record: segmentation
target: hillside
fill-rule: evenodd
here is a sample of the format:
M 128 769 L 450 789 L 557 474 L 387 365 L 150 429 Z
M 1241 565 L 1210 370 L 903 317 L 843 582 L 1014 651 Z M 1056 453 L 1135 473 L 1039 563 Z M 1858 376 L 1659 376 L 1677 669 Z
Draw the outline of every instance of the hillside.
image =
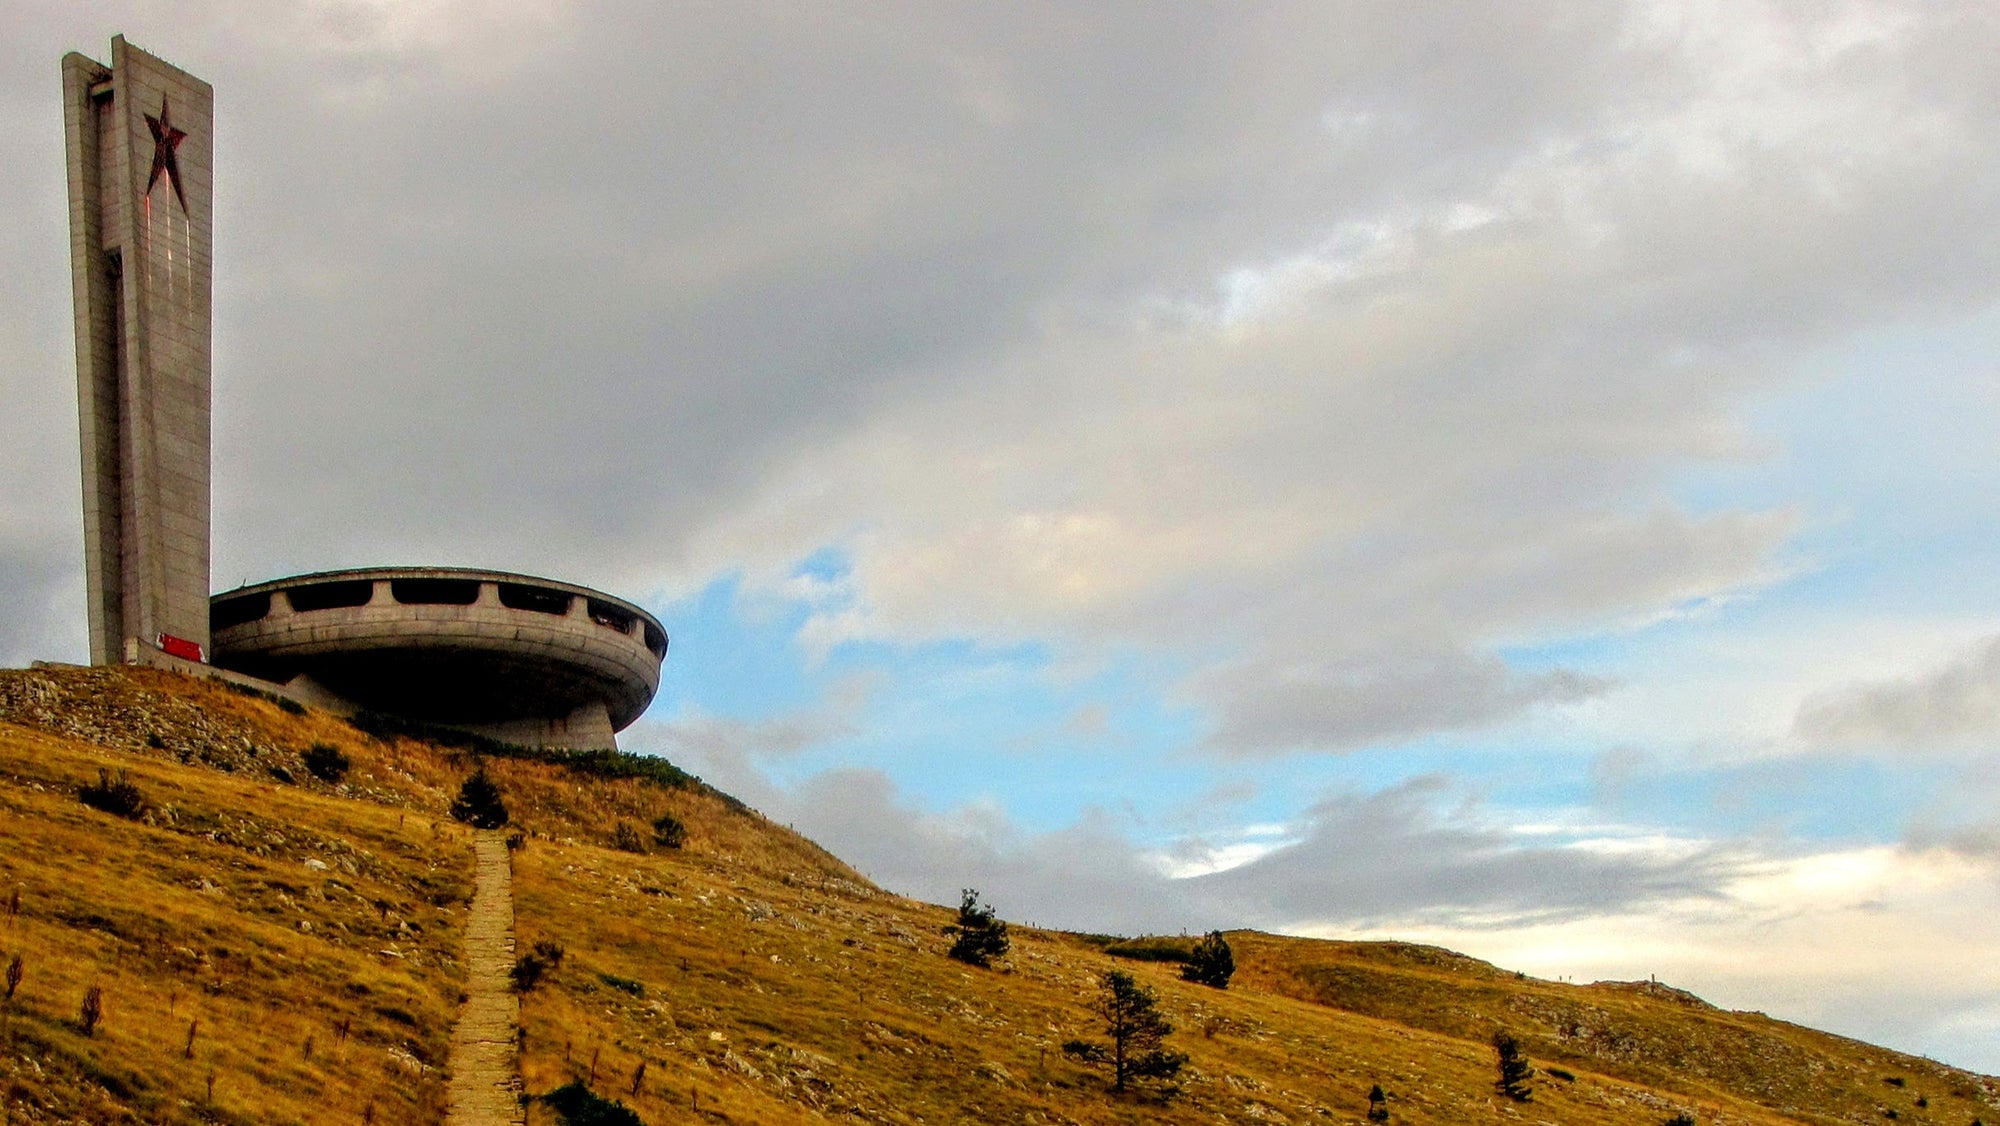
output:
M 651 1122 L 1359 1123 L 1371 1084 L 1385 1087 L 1395 1123 L 1657 1123 L 1683 1109 L 1703 1123 L 2000 1122 L 2000 1082 L 1751 1014 L 1725 1012 L 1652 983 L 1574 986 L 1528 979 L 1437 948 L 1230 934 L 1240 971 L 1227 992 L 1180 982 L 1173 961 L 1183 939 L 1129 942 L 1016 927 L 1012 955 L 988 972 L 945 959 L 950 910 L 885 893 L 806 840 L 652 759 L 487 758 L 523 838 L 511 857 L 518 949 L 555 942 L 564 957 L 522 1001 L 522 1076 L 531 1095 L 581 1079 Z M 215 684 L 143 669 L 0 671 L 0 959 L 22 958 L 22 983 L 0 1020 L 0 1122 L 439 1123 L 447 1046 L 465 981 L 461 955 L 472 868 L 471 834 L 444 811 L 475 763 L 471 753 L 286 707 Z M 1088 1008 L 1104 971 L 1126 969 L 1157 990 L 1189 1065 L 1171 1102 L 1116 1096 L 1058 1046 L 1101 1032 Z M 1494 1098 L 1491 1032 L 1504 1024 L 1543 1068 L 1525 1105 Z M 102 772 L 127 779 L 143 803 L 132 818 L 99 811 L 77 798 Z M 620 823 L 642 842 L 663 813 L 687 827 L 682 848 L 615 849 Z M 316 744 L 337 749 L 352 765 L 338 782 L 313 777 L 305 753 Z M 83 996 L 99 986 L 104 1015 L 90 1036 L 78 1022 Z M 534 1102 L 529 1123 L 558 1123 L 554 1109 Z

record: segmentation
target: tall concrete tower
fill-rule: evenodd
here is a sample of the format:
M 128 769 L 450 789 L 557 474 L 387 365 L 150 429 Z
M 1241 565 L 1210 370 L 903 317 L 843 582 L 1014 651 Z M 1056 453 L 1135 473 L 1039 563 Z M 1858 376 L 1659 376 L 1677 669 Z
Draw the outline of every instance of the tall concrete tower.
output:
M 95 664 L 206 662 L 209 647 L 212 160 L 213 91 L 209 85 L 119 39 L 113 39 L 110 67 L 73 52 L 62 60 L 65 109 L 91 659 Z

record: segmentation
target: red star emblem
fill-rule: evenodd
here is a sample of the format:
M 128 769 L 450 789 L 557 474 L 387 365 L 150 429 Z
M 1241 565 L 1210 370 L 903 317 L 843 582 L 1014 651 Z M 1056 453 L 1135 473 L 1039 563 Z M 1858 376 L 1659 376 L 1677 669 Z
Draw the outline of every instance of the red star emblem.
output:
M 150 129 L 155 145 L 151 170 L 146 191 L 148 196 L 164 173 L 185 214 L 187 207 L 175 150 L 188 135 L 171 124 L 169 101 L 163 95 L 160 115 L 156 118 L 151 115 L 143 115 Z

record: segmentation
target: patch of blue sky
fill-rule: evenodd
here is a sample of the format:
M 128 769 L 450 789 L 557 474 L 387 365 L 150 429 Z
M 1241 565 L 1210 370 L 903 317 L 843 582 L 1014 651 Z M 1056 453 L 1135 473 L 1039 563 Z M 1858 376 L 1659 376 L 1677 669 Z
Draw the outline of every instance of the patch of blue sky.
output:
M 794 640 L 811 609 L 802 605 L 775 605 L 757 613 L 746 613 L 739 575 L 722 576 L 693 594 L 664 605 L 659 615 L 670 636 L 670 652 L 662 667 L 662 682 L 650 715 L 657 720 L 694 710 L 708 714 L 747 720 L 769 718 L 813 707 L 819 702 L 822 686 L 805 673 Z
M 868 687 L 849 734 L 830 737 L 796 753 L 759 763 L 774 780 L 786 784 L 841 766 L 880 769 L 894 778 L 905 797 L 934 812 L 975 801 L 996 801 L 1024 828 L 1046 830 L 1071 823 L 1084 808 L 1096 805 L 1143 821 L 1196 798 L 1214 784 L 1209 764 L 1175 756 L 1198 732 L 1198 717 L 1163 701 L 1165 683 L 1136 659 L 1116 661 L 1087 676 L 1056 675 L 1048 648 L 1033 643 L 994 648 L 958 638 L 911 643 L 865 640 L 842 642 L 816 661 L 799 642 L 799 630 L 819 607 L 810 601 L 745 595 L 740 578 L 728 575 L 666 609 L 673 644 L 653 718 L 702 714 L 749 722 L 832 708 L 839 686 L 858 675 Z M 832 551 L 816 553 L 800 570 L 834 583 L 844 575 L 844 560 Z
M 1986 310 L 1947 327 L 1918 323 L 1872 331 L 1799 359 L 1792 377 L 1743 410 L 1745 425 L 1771 452 L 1748 462 L 1692 465 L 1674 481 L 1674 495 L 1696 511 L 1801 506 L 1804 520 L 1795 548 L 1823 568 L 1790 587 L 1800 594 L 1823 598 L 1865 594 L 1894 597 L 1907 605 L 1938 605 L 1983 594 L 1991 607 L 1993 585 L 1976 581 L 2000 555 L 2000 491 L 1992 486 L 1998 468 L 1992 419 L 2000 416 L 2000 380 L 1995 379 L 1995 355 L 2000 355 L 2000 310 Z
M 934 811 L 974 801 L 997 801 L 1024 829 L 1047 830 L 1071 823 L 1084 808 L 1096 806 L 1141 822 L 1209 787 L 1207 766 L 1178 760 L 1173 752 L 1194 736 L 1194 718 L 1161 703 L 1160 693 L 1134 670 L 1120 664 L 1083 678 L 1051 675 L 1047 651 L 1036 645 L 997 651 L 954 640 L 896 647 L 877 643 L 839 647 L 826 663 L 828 673 L 861 672 L 875 679 L 856 738 L 814 749 L 783 765 L 784 775 L 795 778 L 835 766 L 870 766 L 889 772 L 906 794 Z
M 1878 844 L 1899 841 L 1919 814 L 1934 806 L 1939 793 L 1953 784 L 1954 771 L 1942 762 L 1892 763 L 1865 757 L 1812 756 L 1758 761 L 1709 770 L 1636 772 L 1603 807 L 1634 821 L 1721 837 L 1772 836 L 1802 843 Z
M 1882 843 L 1900 840 L 1912 824 L 1938 808 L 1960 774 L 1951 761 L 1812 754 L 1695 765 L 1673 747 L 1607 746 L 1592 730 L 1567 725 L 1556 716 L 1486 732 L 1440 736 L 1302 763 L 1287 770 L 1288 788 L 1376 792 L 1418 775 L 1439 775 L 1451 781 L 1443 802 L 1466 804 L 1472 818 L 1498 824 L 1534 824 L 1552 821 L 1619 827 L 1620 831 L 1718 839 L 1775 834 L 1813 842 Z

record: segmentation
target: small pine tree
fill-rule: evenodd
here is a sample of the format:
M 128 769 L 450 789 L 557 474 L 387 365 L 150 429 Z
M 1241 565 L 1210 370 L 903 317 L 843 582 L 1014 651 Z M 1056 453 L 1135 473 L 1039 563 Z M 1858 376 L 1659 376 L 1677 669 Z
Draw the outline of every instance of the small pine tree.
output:
M 1492 1043 L 1495 1050 L 1498 1075 L 1494 1085 L 1501 1094 L 1517 1102 L 1532 1101 L 1532 1088 L 1525 1082 L 1533 1073 L 1533 1068 L 1516 1038 L 1502 1028 L 1494 1033 Z
M 1370 1122 L 1388 1122 L 1390 1118 L 1386 1094 L 1380 1084 L 1374 1084 L 1368 1094 L 1368 1108 L 1366 1114 L 1366 1120 Z
M 1188 961 L 1182 966 L 1181 973 L 1183 980 L 1226 990 L 1235 969 L 1232 950 L 1220 931 L 1212 931 L 1194 944 Z
M 481 829 L 496 829 L 508 823 L 509 816 L 498 787 L 486 773 L 483 766 L 465 780 L 449 811 L 453 818 Z
M 947 955 L 958 961 L 987 968 L 993 959 L 1005 956 L 1010 948 L 1007 924 L 998 918 L 992 906 L 980 906 L 976 890 L 963 888 L 958 920 L 955 925 L 946 927 L 945 932 L 957 935 Z
M 1133 1080 L 1161 1081 L 1163 1095 L 1170 1096 L 1176 1091 L 1165 1083 L 1175 1077 L 1187 1060 L 1186 1054 L 1166 1050 L 1161 1046 L 1165 1037 L 1173 1031 L 1172 1025 L 1157 1012 L 1157 997 L 1151 989 L 1138 983 L 1130 974 L 1110 970 L 1103 979 L 1096 1010 L 1104 1019 L 1111 1046 L 1076 1039 L 1065 1043 L 1062 1051 L 1085 1062 L 1112 1065 L 1114 1076 L 1113 1091 L 1123 1092 Z

